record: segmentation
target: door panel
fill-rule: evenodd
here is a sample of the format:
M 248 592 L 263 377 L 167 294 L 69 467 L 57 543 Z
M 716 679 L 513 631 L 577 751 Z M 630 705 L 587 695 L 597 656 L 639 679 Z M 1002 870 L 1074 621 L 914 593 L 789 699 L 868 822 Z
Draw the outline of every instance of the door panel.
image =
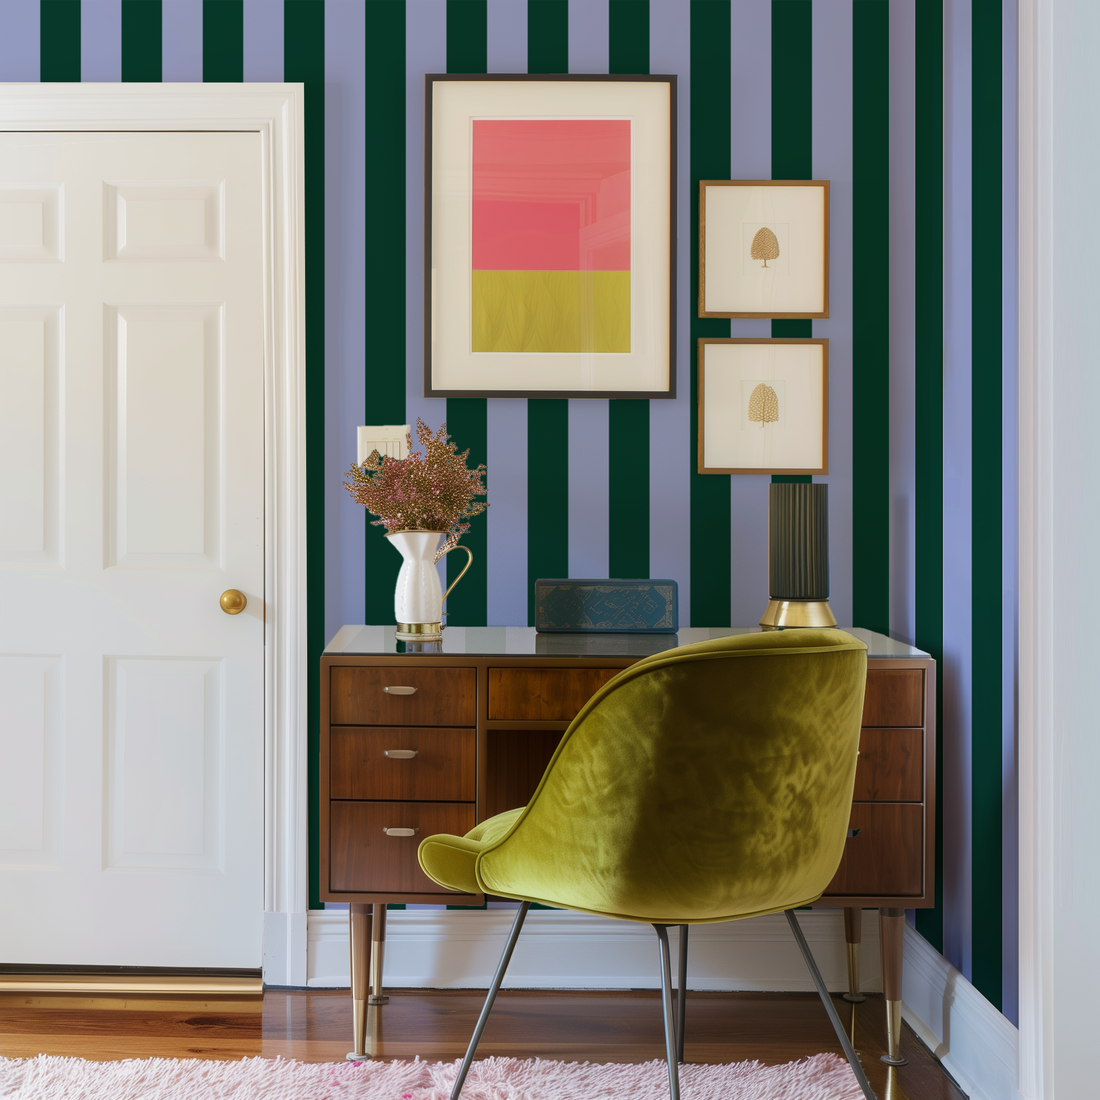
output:
M 0 459 L 15 476 L 0 479 L 0 516 L 19 518 L 0 525 L 0 662 L 47 662 L 37 679 L 0 675 L 0 824 L 0 860 L 0 934 L 4 962 L 51 965 L 203 967 L 258 967 L 262 959 L 264 674 L 264 319 L 260 135 L 253 133 L 106 133 L 0 133 Z M 228 617 L 217 602 L 227 587 L 247 593 L 245 613 Z M 7 721 L 13 705 L 23 717 L 16 733 Z

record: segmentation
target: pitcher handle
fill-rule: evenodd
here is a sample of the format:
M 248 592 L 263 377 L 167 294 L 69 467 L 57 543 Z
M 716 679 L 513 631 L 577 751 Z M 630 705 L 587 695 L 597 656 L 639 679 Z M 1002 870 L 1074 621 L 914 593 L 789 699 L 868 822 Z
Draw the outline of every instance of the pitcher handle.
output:
M 473 557 L 472 552 L 467 546 L 459 545 L 450 548 L 449 550 L 445 551 L 441 558 L 455 550 L 464 550 L 468 556 L 468 560 L 456 579 L 449 585 L 441 600 L 444 604 L 453 589 L 463 577 L 472 564 Z

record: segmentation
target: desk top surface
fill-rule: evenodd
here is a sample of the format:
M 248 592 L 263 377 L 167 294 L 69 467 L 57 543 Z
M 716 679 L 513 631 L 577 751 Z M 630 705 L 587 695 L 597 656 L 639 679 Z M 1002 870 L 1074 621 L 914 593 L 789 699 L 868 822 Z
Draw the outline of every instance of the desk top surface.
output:
M 339 630 L 323 651 L 327 656 L 352 655 L 455 655 L 511 657 L 529 655 L 552 657 L 642 657 L 691 643 L 740 634 L 761 632 L 759 627 L 708 628 L 684 628 L 674 634 L 556 633 L 538 633 L 533 627 L 449 627 L 444 632 L 442 641 L 407 643 L 396 640 L 396 626 L 346 625 Z M 846 631 L 868 644 L 868 658 L 926 658 L 930 654 L 884 635 L 865 629 L 844 627 Z

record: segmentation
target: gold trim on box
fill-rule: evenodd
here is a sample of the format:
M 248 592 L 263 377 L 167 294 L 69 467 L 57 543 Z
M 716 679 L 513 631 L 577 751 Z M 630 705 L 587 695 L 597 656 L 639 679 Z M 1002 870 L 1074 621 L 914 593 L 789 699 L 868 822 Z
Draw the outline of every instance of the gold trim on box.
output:
M 828 600 L 782 600 L 770 599 L 766 610 L 758 624 L 766 630 L 774 630 L 801 627 L 837 627 L 837 621 L 831 610 Z

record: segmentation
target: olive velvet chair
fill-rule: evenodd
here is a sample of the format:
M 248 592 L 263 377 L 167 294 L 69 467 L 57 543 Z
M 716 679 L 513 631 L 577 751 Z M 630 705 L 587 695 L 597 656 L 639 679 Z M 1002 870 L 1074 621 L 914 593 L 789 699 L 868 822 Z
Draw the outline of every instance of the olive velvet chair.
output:
M 670 1095 L 679 1100 L 678 1062 L 683 1060 L 688 926 L 784 912 L 864 1095 L 875 1099 L 793 913 L 818 899 L 837 870 L 846 838 L 858 750 L 866 668 L 866 646 L 836 629 L 803 629 L 733 636 L 677 648 L 640 661 L 619 673 L 590 699 L 566 731 L 529 804 L 483 821 L 463 837 L 442 834 L 426 837 L 418 849 L 421 866 L 434 881 L 454 890 L 508 897 L 522 902 L 451 1095 L 457 1100 L 531 902 L 654 925 L 658 936 Z M 680 926 L 679 978 L 675 1005 L 667 928 Z

